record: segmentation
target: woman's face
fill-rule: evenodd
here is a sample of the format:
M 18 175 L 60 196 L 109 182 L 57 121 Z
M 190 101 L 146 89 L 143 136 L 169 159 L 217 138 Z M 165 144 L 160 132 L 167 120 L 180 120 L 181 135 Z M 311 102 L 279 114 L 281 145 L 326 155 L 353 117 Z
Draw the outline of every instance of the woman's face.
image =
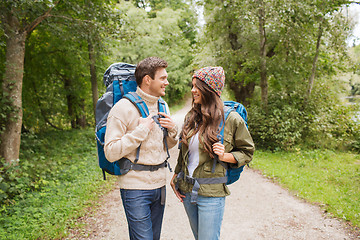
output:
M 196 78 L 193 78 L 192 81 L 192 87 L 191 92 L 193 97 L 194 103 L 199 104 L 201 104 L 202 95 L 200 91 L 196 86 L 196 80 L 197 82 Z

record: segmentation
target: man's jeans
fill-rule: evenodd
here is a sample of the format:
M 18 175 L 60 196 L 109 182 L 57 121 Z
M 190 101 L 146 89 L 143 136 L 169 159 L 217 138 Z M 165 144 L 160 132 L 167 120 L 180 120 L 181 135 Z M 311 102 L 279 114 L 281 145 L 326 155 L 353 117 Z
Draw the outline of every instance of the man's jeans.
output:
M 184 207 L 189 219 L 190 224 L 195 240 L 215 240 L 220 239 L 220 231 L 224 212 L 225 204 L 225 197 L 206 197 L 198 195 L 197 204 L 193 204 L 189 201 L 191 200 L 190 194 L 187 193 L 185 198 L 183 200 Z
M 121 196 L 122 200 L 128 223 L 128 225 L 130 240 L 135 240 L 139 239 L 144 240 L 156 240 L 160 239 L 161 229 L 163 217 L 164 209 L 165 205 L 161 205 L 161 188 L 151 190 L 142 190 L 120 189 Z

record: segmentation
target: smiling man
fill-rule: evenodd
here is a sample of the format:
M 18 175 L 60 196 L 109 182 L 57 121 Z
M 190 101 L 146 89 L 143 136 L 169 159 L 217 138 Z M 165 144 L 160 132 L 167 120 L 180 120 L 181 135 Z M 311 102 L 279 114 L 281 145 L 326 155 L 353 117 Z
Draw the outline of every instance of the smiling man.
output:
M 129 235 L 131 240 L 136 239 L 160 239 L 161 229 L 165 203 L 166 168 L 167 164 L 166 162 L 167 154 L 163 139 L 164 135 L 162 128 L 167 129 L 168 135 L 166 139 L 168 147 L 171 148 L 177 144 L 177 126 L 171 118 L 167 104 L 166 103 L 167 114 L 158 112 L 158 101 L 160 97 L 165 95 L 165 90 L 169 83 L 167 79 L 168 75 L 166 69 L 168 65 L 166 61 L 157 57 L 149 57 L 139 62 L 136 68 L 135 74 L 136 80 L 138 86 L 136 92 L 146 104 L 149 110 L 149 116 L 143 119 L 135 105 L 125 98 L 121 99 L 111 110 L 108 116 L 104 150 L 107 159 L 112 162 L 125 158 L 138 165 L 141 165 L 142 170 L 130 170 L 127 174 L 119 176 L 120 190 L 121 196 L 128 223 Z M 154 122 L 153 117 L 159 114 L 163 116 L 159 121 L 160 126 Z M 137 149 L 141 145 L 139 155 L 137 157 Z

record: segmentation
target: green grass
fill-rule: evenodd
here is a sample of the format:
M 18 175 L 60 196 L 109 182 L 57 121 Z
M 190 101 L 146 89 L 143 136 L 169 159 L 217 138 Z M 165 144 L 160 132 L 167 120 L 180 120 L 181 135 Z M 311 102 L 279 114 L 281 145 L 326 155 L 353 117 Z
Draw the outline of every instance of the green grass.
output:
M 320 204 L 325 210 L 331 213 L 336 217 L 351 222 L 353 226 L 360 227 L 360 155 L 351 153 L 337 152 L 326 150 L 303 150 L 297 149 L 297 151 L 291 152 L 276 152 L 256 151 L 252 165 L 253 168 L 261 170 L 264 175 L 274 179 L 294 193 L 294 194 L 311 202 Z
M 29 191 L 22 192 L 3 205 L 0 210 L 0 239 L 59 239 L 65 237 L 69 228 L 77 227 L 76 219 L 85 214 L 87 208 L 93 206 L 98 198 L 113 188 L 114 178 L 104 181 L 102 177 L 102 172 L 98 166 L 95 146 L 94 131 L 90 130 L 77 130 L 58 132 L 51 132 L 38 136 L 24 137 L 21 158 L 18 171 L 22 171 L 20 176 L 33 174 L 33 182 L 26 184 Z M 9 184 L 25 186 L 23 182 L 16 181 Z M 32 168 L 41 168 L 40 172 L 33 173 Z

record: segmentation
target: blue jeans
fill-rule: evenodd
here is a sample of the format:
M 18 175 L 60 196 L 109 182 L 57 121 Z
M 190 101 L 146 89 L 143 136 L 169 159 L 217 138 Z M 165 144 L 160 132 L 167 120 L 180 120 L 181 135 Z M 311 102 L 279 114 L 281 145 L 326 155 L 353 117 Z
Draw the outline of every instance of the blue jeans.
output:
M 140 190 L 124 189 L 120 189 L 121 196 L 128 224 L 130 240 L 135 240 L 139 239 L 144 240 L 156 240 L 160 239 L 161 230 L 164 210 L 165 205 L 161 205 L 161 188 L 151 190 Z
M 224 212 L 225 204 L 225 197 L 206 197 L 198 195 L 197 204 L 192 204 L 190 201 L 190 195 L 188 192 L 185 196 L 183 203 L 185 210 L 188 216 L 191 228 L 195 239 L 198 240 L 216 240 L 220 239 L 220 231 Z

